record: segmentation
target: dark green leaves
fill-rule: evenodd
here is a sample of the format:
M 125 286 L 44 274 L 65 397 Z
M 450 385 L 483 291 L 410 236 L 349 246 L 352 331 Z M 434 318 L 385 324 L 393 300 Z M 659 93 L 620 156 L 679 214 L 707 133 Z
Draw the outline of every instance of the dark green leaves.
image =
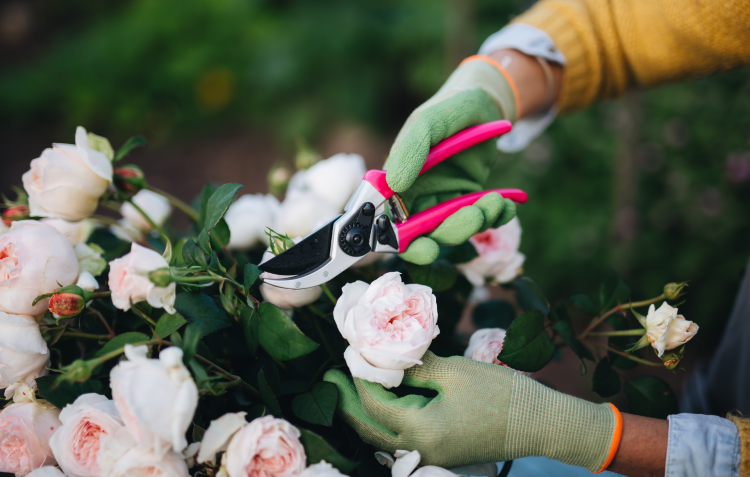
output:
M 445 259 L 454 264 L 458 264 L 467 263 L 478 256 L 476 249 L 471 242 L 467 241 L 462 244 L 454 246 L 442 246 L 440 256 Z
M 257 265 L 248 263 L 244 268 L 244 280 L 243 284 L 246 295 L 249 295 L 251 289 L 253 285 L 260 276 L 261 272 Z
M 514 282 L 517 292 L 518 301 L 523 311 L 539 310 L 545 317 L 549 311 L 549 305 L 543 293 L 535 281 L 528 277 L 523 276 L 515 280 Z
M 472 322 L 479 328 L 499 328 L 508 329 L 515 317 L 515 311 L 509 302 L 502 300 L 490 300 L 481 303 L 476 306 L 472 313 Z
M 205 294 L 192 292 L 193 293 L 177 293 L 175 303 L 175 309 L 191 323 L 197 322 L 205 325 L 204 332 L 206 336 L 218 330 L 231 326 L 231 322 L 225 311 L 218 306 L 211 297 Z
M 356 467 L 357 463 L 342 456 L 319 435 L 308 430 L 300 429 L 301 435 L 301 441 L 305 449 L 308 465 L 312 465 L 324 460 L 338 469 L 344 474 L 348 474 Z
M 207 203 L 205 221 L 203 225 L 205 230 L 209 231 L 216 226 L 223 216 L 231 203 L 232 199 L 238 190 L 243 187 L 241 184 L 229 183 L 221 186 L 212 194 Z
M 114 157 L 114 162 L 116 162 L 128 155 L 131 151 L 133 149 L 137 147 L 143 147 L 147 146 L 147 141 L 141 136 L 137 135 L 131 137 L 119 148 Z
M 310 391 L 295 397 L 292 402 L 292 408 L 295 415 L 308 422 L 327 426 L 331 426 L 333 422 L 333 417 L 338 399 L 339 394 L 336 385 L 328 382 L 317 382 Z
M 571 296 L 570 295 L 569 299 L 573 305 L 588 315 L 594 316 L 599 313 L 599 308 L 595 301 L 587 294 L 575 294 Z
M 428 265 L 418 265 L 408 262 L 404 262 L 405 268 L 414 282 L 420 284 L 430 287 L 434 293 L 446 290 L 452 286 L 455 282 L 457 277 L 457 270 L 451 263 L 444 259 L 438 259 Z
M 584 362 L 584 358 L 594 362 L 594 358 L 590 350 L 577 339 L 576 334 L 570 323 L 566 321 L 561 320 L 554 323 L 552 327 L 570 347 L 579 358 L 581 361 L 581 374 L 585 374 L 587 370 Z
M 608 310 L 621 303 L 627 303 L 631 293 L 629 288 L 616 271 L 609 268 L 600 287 L 600 304 L 602 310 Z
M 196 352 L 201 338 L 203 337 L 204 333 L 205 324 L 201 322 L 193 322 L 188 325 L 185 330 L 183 340 L 181 347 L 183 351 L 183 362 L 189 364 Z
M 628 381 L 625 386 L 625 394 L 627 395 L 631 412 L 643 416 L 661 419 L 665 419 L 670 415 L 679 413 L 678 408 L 677 399 L 667 383 L 660 379 L 653 376 L 639 376 Z
M 239 320 L 242 327 L 247 346 L 253 356 L 256 357 L 257 350 L 259 343 L 259 331 L 260 321 L 257 313 L 255 309 L 246 306 L 241 312 Z
M 303 334 L 292 320 L 288 317 L 286 313 L 274 305 L 268 302 L 260 304 L 258 310 L 260 315 L 259 338 L 260 345 L 273 357 L 279 360 L 290 360 L 310 353 L 316 349 L 319 345 Z
M 616 371 L 612 369 L 609 361 L 606 357 L 599 361 L 593 374 L 592 385 L 592 390 L 604 398 L 614 395 L 620 391 L 620 378 Z
M 283 417 L 278 401 L 274 393 L 264 370 L 261 370 L 258 374 L 257 378 L 258 378 L 259 389 L 263 402 L 270 413 L 279 418 Z
M 157 322 L 155 329 L 155 335 L 160 338 L 164 339 L 176 331 L 188 321 L 178 313 L 172 314 L 164 313 Z
M 100 356 L 116 350 L 123 347 L 127 344 L 131 344 L 135 343 L 148 341 L 149 337 L 143 333 L 137 332 L 128 332 L 116 336 L 105 344 L 100 350 L 96 352 L 95 356 Z
M 72 383 L 65 381 L 54 384 L 59 375 L 49 375 L 36 378 L 37 385 L 42 397 L 56 406 L 61 409 L 65 406 L 74 402 L 81 394 L 93 393 L 104 394 L 105 391 L 103 383 L 93 378 L 81 383 L 76 382 Z
M 535 310 L 526 313 L 515 319 L 508 329 L 501 352 L 498 359 L 509 367 L 522 371 L 532 372 L 540 370 L 548 363 L 554 354 L 555 349 L 544 326 L 544 317 L 541 311 Z

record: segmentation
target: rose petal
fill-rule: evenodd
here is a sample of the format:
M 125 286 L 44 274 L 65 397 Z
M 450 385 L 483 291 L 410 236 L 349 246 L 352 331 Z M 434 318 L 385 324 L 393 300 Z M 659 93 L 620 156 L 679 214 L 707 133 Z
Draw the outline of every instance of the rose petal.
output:
M 369 381 L 382 384 L 384 387 L 389 388 L 395 387 L 401 384 L 404 374 L 404 370 L 393 370 L 376 368 L 369 363 L 350 346 L 345 350 L 344 357 L 346 362 L 353 377 L 355 377 Z
M 392 468 L 392 477 L 408 477 L 418 465 L 421 459 L 420 453 L 416 450 L 409 452 L 399 450 L 394 454 L 397 458 Z
M 203 437 L 197 459 L 197 463 L 203 463 L 214 459 L 216 454 L 225 451 L 232 436 L 243 426 L 247 424 L 245 411 L 244 412 L 228 413 L 211 422 Z

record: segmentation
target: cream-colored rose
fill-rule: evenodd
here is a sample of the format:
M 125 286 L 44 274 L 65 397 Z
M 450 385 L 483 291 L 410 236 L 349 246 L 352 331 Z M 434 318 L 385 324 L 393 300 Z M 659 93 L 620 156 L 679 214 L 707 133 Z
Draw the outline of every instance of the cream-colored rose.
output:
M 153 449 L 158 457 L 171 451 L 179 453 L 187 447 L 186 432 L 192 421 L 198 403 L 198 390 L 190 374 L 182 362 L 182 349 L 171 347 L 161 350 L 158 360 L 146 358 L 147 347 L 125 345 L 125 355 L 129 359 L 118 364 L 110 373 L 110 384 L 115 405 L 127 429 L 133 436 L 138 447 Z
M 366 172 L 366 168 L 364 160 L 360 155 L 340 153 L 318 162 L 309 168 L 298 172 L 291 178 L 287 192 L 287 196 L 302 192 L 310 192 L 330 204 L 337 212 L 341 212 L 351 196 L 360 184 Z
M 55 461 L 49 443 L 51 437 L 61 425 L 59 418 L 60 410 L 44 400 L 35 400 L 31 396 L 21 402 L 16 402 L 4 408 L 0 413 L 0 472 L 14 473 L 18 476 L 26 475 L 33 470 L 45 465 L 54 465 Z
M 230 237 L 229 248 L 242 250 L 261 245 L 269 246 L 269 239 L 265 232 L 266 227 L 274 227 L 280 204 L 277 198 L 269 194 L 245 194 L 232 204 L 227 211 L 224 218 L 230 230 Z
M 35 378 L 48 374 L 46 367 L 49 361 L 50 353 L 33 316 L 24 315 L 14 315 L 0 312 L 0 389 L 5 389 L 5 398 L 10 399 L 20 384 L 35 386 Z
M 54 228 L 68 239 L 73 247 L 78 243 L 85 243 L 88 239 L 96 227 L 96 222 L 91 219 L 86 219 L 74 222 L 69 221 L 57 218 L 44 218 L 39 221 Z
M 521 273 L 522 267 L 526 257 L 518 251 L 521 238 L 521 231 L 520 223 L 517 218 L 513 218 L 510 222 L 496 229 L 491 229 L 473 236 L 470 240 L 479 255 L 467 263 L 456 265 L 474 286 L 483 286 L 486 279 L 491 279 L 499 283 L 508 283 Z
M 79 273 L 88 272 L 93 276 L 97 276 L 101 274 L 107 266 L 107 262 L 102 258 L 103 250 L 96 243 L 88 244 L 81 242 L 77 242 L 74 247 L 74 251 L 79 264 Z
M 150 190 L 143 189 L 132 197 L 132 201 L 158 226 L 162 226 L 165 222 L 171 213 L 172 209 L 171 205 L 165 197 Z M 153 227 L 130 202 L 123 203 L 120 211 L 126 222 L 139 231 L 143 233 L 148 233 L 152 231 Z
M 318 286 L 304 289 L 286 289 L 267 284 L 265 282 L 260 285 L 260 291 L 264 301 L 271 303 L 288 312 L 295 308 L 301 307 L 315 302 L 320 296 L 322 292 L 322 288 Z M 260 263 L 264 263 L 274 257 L 269 248 L 264 254 Z M 278 278 L 282 276 L 265 272 L 261 274 L 261 278 Z M 297 244 L 302 238 L 298 237 L 292 240 Z
M 475 331 L 470 338 L 469 344 L 463 356 L 480 362 L 503 365 L 497 358 L 502 348 L 503 343 L 506 334 L 506 330 L 499 328 L 486 328 Z
M 162 308 L 171 313 L 175 313 L 174 304 L 176 296 L 176 283 L 171 283 L 166 287 L 159 287 L 152 283 L 148 276 L 149 272 L 169 266 L 165 259 L 158 253 L 135 243 L 131 244 L 131 252 L 122 257 L 110 262 L 109 281 L 112 302 L 115 307 L 126 311 L 130 309 L 131 305 L 142 301 L 146 301 L 155 308 Z
M 26 477 L 66 477 L 59 468 L 51 465 L 46 465 L 36 469 L 28 474 L 26 474 Z
M 388 388 L 398 386 L 403 379 L 404 370 L 418 364 L 434 338 L 439 334 L 436 298 L 429 287 L 417 284 L 404 285 L 399 272 L 389 272 L 370 284 L 360 281 L 345 285 L 334 309 L 334 319 L 341 334 L 351 344 L 343 354 L 352 376 L 381 384 Z
M 697 332 L 699 327 L 694 323 L 677 314 L 678 309 L 670 306 L 665 301 L 658 310 L 654 304 L 650 305 L 646 319 L 646 328 L 648 340 L 656 351 L 659 357 L 663 356 L 664 351 L 673 349 L 684 344 L 692 338 Z
M 168 452 L 162 455 L 158 455 L 152 450 L 133 447 L 102 472 L 101 477 L 189 477 L 188 467 L 182 454 L 173 452 Z
M 54 144 L 52 148 L 45 149 L 40 157 L 31 161 L 31 168 L 22 177 L 24 187 L 29 196 L 30 216 L 53 217 L 71 220 L 79 220 L 90 216 L 96 209 L 100 198 L 112 180 L 113 169 L 109 158 L 92 144 L 84 128 L 78 126 L 75 137 L 76 145 L 64 144 Z
M 124 425 L 115 406 L 113 401 L 101 395 L 92 393 L 79 396 L 74 403 L 70 404 L 63 408 L 59 416 L 62 425 L 55 433 L 50 440 L 50 446 L 56 460 L 67 476 L 74 477 L 97 477 L 101 474 L 100 460 L 101 456 L 102 440 L 110 436 L 114 436 Z
M 298 474 L 298 477 L 345 477 L 338 469 L 334 467 L 330 464 L 323 460 L 316 464 L 311 465 L 306 468 L 302 473 Z
M 331 221 L 340 214 L 340 210 L 315 194 L 308 191 L 301 192 L 288 192 L 279 209 L 274 230 L 292 237 L 304 237 Z
M 75 253 L 67 238 L 51 227 L 37 221 L 30 220 L 15 222 L 8 233 L 0 236 L 0 311 L 14 314 L 40 316 L 46 311 L 49 299 L 45 299 L 32 306 L 34 299 L 40 295 L 50 293 L 60 287 L 75 284 L 79 269 Z

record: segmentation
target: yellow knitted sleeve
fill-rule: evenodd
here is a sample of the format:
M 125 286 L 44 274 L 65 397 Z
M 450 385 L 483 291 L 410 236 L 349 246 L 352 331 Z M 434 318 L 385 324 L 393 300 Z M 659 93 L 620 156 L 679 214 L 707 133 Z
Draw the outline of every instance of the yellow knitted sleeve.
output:
M 648 87 L 693 77 L 703 76 L 750 64 L 750 0 L 542 0 L 513 21 L 534 26 L 548 33 L 567 59 L 559 104 L 562 111 L 581 108 L 594 101 L 624 94 L 628 89 L 639 86 Z

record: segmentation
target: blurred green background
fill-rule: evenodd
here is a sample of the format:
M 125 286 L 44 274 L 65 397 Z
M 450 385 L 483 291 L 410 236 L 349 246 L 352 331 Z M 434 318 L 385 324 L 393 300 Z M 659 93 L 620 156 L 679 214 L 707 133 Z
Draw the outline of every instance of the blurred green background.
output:
M 5 193 L 50 142 L 71 142 L 77 124 L 111 139 L 116 147 L 132 134 L 144 134 L 152 146 L 132 156 L 153 183 L 189 201 L 206 181 L 245 183 L 244 192 L 264 192 L 266 173 L 274 163 L 292 162 L 298 137 L 325 155 L 340 152 L 361 152 L 371 168 L 381 166 L 393 138 L 410 111 L 432 94 L 463 57 L 475 53 L 482 41 L 531 4 L 515 0 L 367 0 L 353 1 L 237 0 L 13 0 L 0 3 L 0 153 L 3 167 L 0 188 Z M 708 353 L 718 340 L 748 258 L 749 218 L 745 206 L 750 196 L 750 71 L 746 70 L 635 94 L 563 117 L 523 153 L 500 156 L 491 181 L 495 187 L 523 187 L 531 200 L 518 211 L 524 230 L 522 250 L 528 257 L 525 268 L 553 301 L 575 292 L 595 292 L 607 266 L 615 267 L 629 282 L 637 299 L 656 296 L 666 282 L 691 280 L 688 299 L 679 309 L 702 328 L 692 354 Z

